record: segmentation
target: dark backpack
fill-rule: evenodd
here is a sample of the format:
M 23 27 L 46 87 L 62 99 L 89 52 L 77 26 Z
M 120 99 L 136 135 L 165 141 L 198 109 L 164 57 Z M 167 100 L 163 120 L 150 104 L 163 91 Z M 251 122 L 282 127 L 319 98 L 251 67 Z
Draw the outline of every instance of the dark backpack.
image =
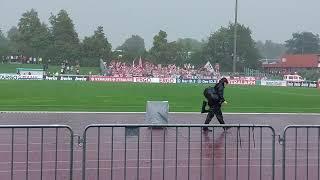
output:
M 205 89 L 203 93 L 206 98 L 212 97 L 211 96 L 211 95 L 216 93 L 215 88 L 210 86 L 206 88 Z

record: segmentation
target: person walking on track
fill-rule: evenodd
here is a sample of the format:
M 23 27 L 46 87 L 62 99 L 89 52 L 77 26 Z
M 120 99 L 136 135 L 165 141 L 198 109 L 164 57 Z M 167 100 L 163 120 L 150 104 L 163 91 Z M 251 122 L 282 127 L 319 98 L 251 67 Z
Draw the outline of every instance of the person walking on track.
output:
M 221 108 L 221 107 L 223 103 L 227 104 L 227 102 L 224 97 L 224 90 L 228 83 L 228 80 L 225 78 L 223 78 L 219 80 L 219 82 L 213 87 L 207 87 L 204 91 L 203 93 L 208 102 L 204 101 L 203 101 L 201 113 L 208 113 L 207 118 L 206 116 L 205 124 L 209 124 L 214 116 L 215 115 L 220 124 L 225 124 L 222 113 Z M 208 129 L 208 127 L 203 127 L 203 130 L 206 131 L 212 131 Z M 209 110 L 206 110 L 207 103 L 209 106 Z

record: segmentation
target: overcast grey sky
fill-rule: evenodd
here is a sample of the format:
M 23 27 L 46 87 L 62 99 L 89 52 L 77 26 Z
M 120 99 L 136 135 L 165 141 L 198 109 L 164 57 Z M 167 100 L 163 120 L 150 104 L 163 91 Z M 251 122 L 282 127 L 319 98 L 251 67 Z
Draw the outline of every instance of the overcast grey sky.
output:
M 73 21 L 81 39 L 85 36 L 91 35 L 98 25 L 102 25 L 109 40 L 112 44 L 114 48 L 123 43 L 125 39 L 129 37 L 133 34 L 137 34 L 143 37 L 148 48 L 152 45 L 152 38 L 160 29 L 165 30 L 168 34 L 168 39 L 172 41 L 178 38 L 191 37 L 200 40 L 208 37 L 210 33 L 227 24 L 234 21 L 234 8 L 235 0 L 0 0 L 0 28 L 6 32 L 11 26 L 17 25 L 22 13 L 33 8 L 37 10 L 42 21 L 48 24 L 48 19 L 51 13 L 55 14 L 61 9 L 67 10 Z M 248 26 L 252 29 L 254 39 L 259 40 L 272 40 L 276 42 L 282 42 L 290 38 L 292 32 L 303 31 L 310 31 L 316 33 L 320 33 L 320 0 L 239 0 L 239 22 Z

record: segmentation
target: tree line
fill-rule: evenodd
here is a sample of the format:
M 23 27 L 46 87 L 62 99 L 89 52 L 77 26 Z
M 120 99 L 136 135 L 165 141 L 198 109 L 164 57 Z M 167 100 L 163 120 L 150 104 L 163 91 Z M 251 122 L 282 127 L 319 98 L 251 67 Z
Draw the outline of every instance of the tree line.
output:
M 106 61 L 117 59 L 125 62 L 130 63 L 137 58 L 147 59 L 156 64 L 174 64 L 181 65 L 187 63 L 191 63 L 195 65 L 204 65 L 208 60 L 212 63 L 219 63 L 223 71 L 232 71 L 232 66 L 233 56 L 234 24 L 230 23 L 228 26 L 219 28 L 218 30 L 209 35 L 207 39 L 200 41 L 190 38 L 180 38 L 172 42 L 168 41 L 166 32 L 161 30 L 153 37 L 153 44 L 150 50 L 146 50 L 145 46 L 144 39 L 138 35 L 133 35 L 124 42 L 121 46 L 117 47 L 112 52 L 112 46 L 109 42 L 102 26 L 97 27 L 92 35 L 80 40 L 76 31 L 72 20 L 66 10 L 60 10 L 56 15 L 52 14 L 49 19 L 49 26 L 41 21 L 36 10 L 32 9 L 23 13 L 17 25 L 11 28 L 6 34 L 0 30 L 0 57 L 11 55 L 22 55 L 30 57 L 40 57 L 45 61 L 50 60 L 50 63 L 57 65 L 66 60 L 72 63 L 78 62 L 83 66 L 98 66 L 100 58 Z M 244 67 L 257 69 L 261 66 L 259 59 L 264 58 L 277 58 L 285 53 L 297 54 L 320 53 L 320 45 L 319 35 L 309 32 L 293 33 L 292 38 L 286 41 L 283 44 L 270 41 L 262 42 L 253 40 L 251 29 L 243 24 L 238 24 L 237 49 L 237 71 L 242 71 Z

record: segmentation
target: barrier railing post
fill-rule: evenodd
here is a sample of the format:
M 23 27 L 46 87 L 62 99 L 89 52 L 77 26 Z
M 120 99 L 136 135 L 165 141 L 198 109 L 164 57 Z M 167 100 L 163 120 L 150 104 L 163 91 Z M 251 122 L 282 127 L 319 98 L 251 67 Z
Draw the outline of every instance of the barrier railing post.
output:
M 57 168 L 58 162 L 57 164 L 58 156 L 58 129 L 56 129 L 56 132 L 55 143 L 56 141 L 55 146 L 55 180 L 57 180 Z
M 83 134 L 83 148 L 82 152 L 83 151 L 82 166 L 82 180 L 85 180 L 86 179 L 85 175 L 86 177 L 86 171 L 85 173 L 86 169 L 86 140 L 87 142 L 86 138 L 86 134 L 87 128 L 86 128 Z
M 29 171 L 29 167 L 28 169 L 29 165 L 29 128 L 27 128 L 27 131 L 26 140 L 27 138 L 26 143 L 26 151 L 27 149 L 26 156 L 26 180 L 30 179 L 28 178 L 29 174 L 28 175 Z
M 178 165 L 178 127 L 176 127 L 176 139 L 175 154 L 175 180 L 177 180 L 178 174 L 178 167 L 177 169 Z
M 14 128 L 12 128 L 11 135 L 12 140 L 11 143 L 11 180 L 13 180 L 13 170 L 14 156 Z
M 286 165 L 285 167 L 286 161 L 286 129 L 285 129 L 283 134 L 282 145 L 283 146 L 282 149 L 282 179 L 285 180 L 286 178 L 286 171 L 285 169 Z
M 317 140 L 318 144 L 318 150 L 317 148 L 318 152 L 318 156 L 317 160 L 318 158 L 318 164 L 317 162 L 318 166 L 317 171 L 318 169 L 317 176 L 318 178 L 316 179 L 320 179 L 320 128 L 318 128 L 318 142 Z

